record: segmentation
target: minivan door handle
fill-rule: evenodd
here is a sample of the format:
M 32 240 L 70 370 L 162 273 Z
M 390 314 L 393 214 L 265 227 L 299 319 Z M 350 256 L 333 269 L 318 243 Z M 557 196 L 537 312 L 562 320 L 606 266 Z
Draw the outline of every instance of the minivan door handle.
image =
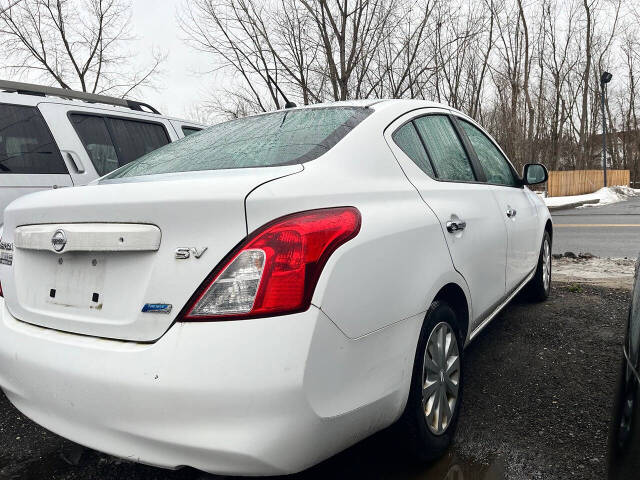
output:
M 446 224 L 447 231 L 450 233 L 455 233 L 461 231 L 463 231 L 466 227 L 466 222 L 462 220 L 449 220 Z
M 77 173 L 81 174 L 85 172 L 85 168 L 83 164 L 80 159 L 70 152 L 67 152 L 66 154 L 69 161 L 74 167 Z

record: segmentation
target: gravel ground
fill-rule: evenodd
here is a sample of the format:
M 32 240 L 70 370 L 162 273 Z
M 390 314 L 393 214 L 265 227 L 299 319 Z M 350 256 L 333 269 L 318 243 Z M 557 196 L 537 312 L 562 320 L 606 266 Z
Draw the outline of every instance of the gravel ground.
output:
M 627 289 L 557 282 L 549 302 L 531 305 L 518 298 L 493 322 L 465 352 L 464 364 L 466 379 L 462 411 L 455 444 L 445 458 L 428 468 L 411 465 L 390 433 L 382 432 L 310 470 L 290 479 L 350 478 L 495 480 L 500 479 L 604 479 L 606 435 L 628 300 Z M 43 429 L 24 417 L 2 396 L 0 402 L 0 479 L 79 479 L 202 480 L 208 477 L 191 470 L 172 472 L 122 461 L 91 451 L 81 451 L 72 444 Z

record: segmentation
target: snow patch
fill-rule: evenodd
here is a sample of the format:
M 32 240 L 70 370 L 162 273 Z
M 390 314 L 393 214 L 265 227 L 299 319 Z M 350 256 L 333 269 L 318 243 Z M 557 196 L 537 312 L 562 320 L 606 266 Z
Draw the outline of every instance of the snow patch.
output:
M 581 195 L 554 197 L 547 197 L 543 199 L 548 207 L 560 207 L 565 205 L 569 205 L 585 201 L 591 201 L 598 200 L 598 203 L 586 204 L 577 208 L 586 208 L 603 205 L 611 204 L 626 200 L 631 197 L 636 197 L 640 192 L 640 190 L 635 190 L 629 187 L 623 186 L 613 186 L 602 188 L 593 193 Z

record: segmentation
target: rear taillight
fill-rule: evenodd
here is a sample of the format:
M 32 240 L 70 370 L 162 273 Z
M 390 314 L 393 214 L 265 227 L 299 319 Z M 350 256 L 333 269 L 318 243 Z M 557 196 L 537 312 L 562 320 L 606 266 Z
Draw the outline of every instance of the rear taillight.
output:
M 338 247 L 356 236 L 360 229 L 361 215 L 355 207 L 341 207 L 302 212 L 282 217 L 262 227 L 253 233 L 223 260 L 212 272 L 195 293 L 179 317 L 179 321 L 222 320 L 253 318 L 280 315 L 303 311 L 309 308 L 314 290 L 321 272 L 329 257 Z

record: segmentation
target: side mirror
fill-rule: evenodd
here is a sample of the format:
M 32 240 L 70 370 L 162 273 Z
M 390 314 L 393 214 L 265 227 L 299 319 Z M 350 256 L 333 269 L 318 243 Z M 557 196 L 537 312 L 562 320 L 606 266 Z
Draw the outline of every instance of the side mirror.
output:
M 522 183 L 525 185 L 533 185 L 543 183 L 548 180 L 548 172 L 545 166 L 541 164 L 525 164 L 523 171 L 523 176 Z

